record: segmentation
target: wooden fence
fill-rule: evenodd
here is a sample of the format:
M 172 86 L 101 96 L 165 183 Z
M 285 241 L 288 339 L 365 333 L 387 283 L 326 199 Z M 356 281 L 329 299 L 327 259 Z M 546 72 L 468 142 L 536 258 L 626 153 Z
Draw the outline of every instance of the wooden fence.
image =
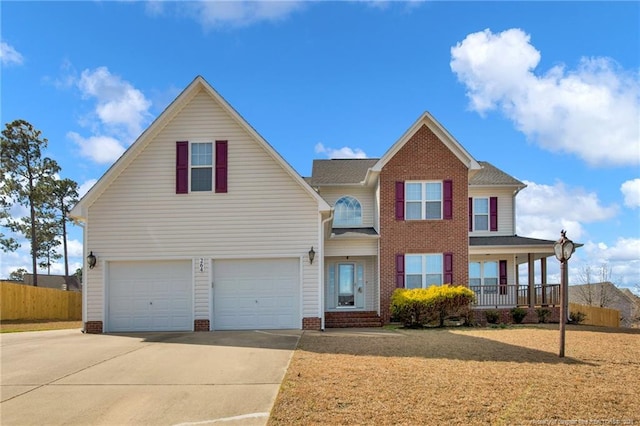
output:
M 590 325 L 612 327 L 620 327 L 620 311 L 615 309 L 597 307 L 593 306 L 569 303 L 569 312 L 580 312 L 585 313 L 586 317 L 582 324 L 586 325 Z
M 58 290 L 4 282 L 0 282 L 0 320 L 66 320 L 73 321 L 82 319 L 82 294 L 78 292 Z

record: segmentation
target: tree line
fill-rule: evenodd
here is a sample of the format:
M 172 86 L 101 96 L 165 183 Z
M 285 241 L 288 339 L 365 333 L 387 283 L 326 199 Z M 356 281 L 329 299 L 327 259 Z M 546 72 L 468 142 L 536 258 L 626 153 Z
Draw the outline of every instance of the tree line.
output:
M 1 137 L 0 170 L 0 223 L 3 229 L 0 233 L 0 249 L 5 252 L 16 251 L 21 245 L 12 235 L 20 235 L 30 242 L 33 277 L 33 285 L 38 286 L 38 267 L 45 268 L 49 274 L 51 265 L 61 258 L 64 258 L 65 276 L 69 276 L 67 249 L 67 224 L 70 220 L 67 216 L 71 208 L 78 200 L 78 184 L 71 179 L 58 177 L 61 169 L 56 161 L 48 157 L 42 157 L 49 141 L 27 121 L 19 119 L 6 124 Z M 15 218 L 12 214 L 12 208 L 18 204 L 29 211 L 26 216 Z M 63 247 L 63 254 L 58 253 L 56 249 L 61 243 Z M 11 234 L 4 233 L 6 228 Z

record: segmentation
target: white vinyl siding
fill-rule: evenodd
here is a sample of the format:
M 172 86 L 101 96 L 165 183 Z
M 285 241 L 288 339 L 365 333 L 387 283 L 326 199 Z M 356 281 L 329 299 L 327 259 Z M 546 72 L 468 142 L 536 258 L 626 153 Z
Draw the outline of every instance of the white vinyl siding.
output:
M 319 191 L 320 195 L 332 206 L 334 206 L 337 200 L 345 196 L 352 196 L 360 202 L 362 211 L 362 225 L 358 225 L 357 227 L 374 227 L 375 192 L 375 187 L 351 186 L 336 186 L 334 187 L 321 187 Z
M 352 256 L 373 255 L 377 255 L 378 249 L 378 238 L 360 238 L 356 239 L 336 238 L 337 239 L 325 240 L 325 256 Z
M 485 231 L 475 230 L 469 233 L 470 236 L 483 236 L 514 235 L 515 231 L 514 202 L 514 198 L 512 189 L 493 188 L 480 188 L 469 186 L 469 197 L 478 198 L 483 198 L 498 197 L 498 231 Z
M 302 282 L 302 316 L 319 317 L 318 270 L 319 261 L 310 266 L 306 254 L 310 247 L 319 245 L 319 218 L 317 201 L 295 181 L 289 173 L 206 92 L 200 90 L 122 171 L 88 209 L 87 246 L 98 258 L 99 264 L 102 260 L 153 259 L 200 259 L 263 257 L 303 257 Z M 176 195 L 175 190 L 176 141 L 192 141 L 228 140 L 228 193 L 199 192 Z M 102 292 L 102 269 L 100 265 L 88 272 L 88 320 L 103 320 L 104 296 Z M 204 318 L 203 300 L 208 297 L 208 278 L 198 276 L 196 287 L 196 318 Z

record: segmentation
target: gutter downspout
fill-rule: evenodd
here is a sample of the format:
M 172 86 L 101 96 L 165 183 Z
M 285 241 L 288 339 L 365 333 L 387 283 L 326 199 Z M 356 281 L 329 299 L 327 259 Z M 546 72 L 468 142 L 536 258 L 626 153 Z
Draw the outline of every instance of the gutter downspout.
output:
M 325 271 L 324 262 L 324 235 L 325 224 L 332 220 L 334 216 L 334 210 L 335 209 L 331 208 L 329 217 L 326 219 L 321 221 L 320 228 L 320 258 L 319 269 L 320 267 L 319 276 L 319 294 L 321 321 L 321 331 L 325 331 L 325 308 L 324 285 L 324 269 Z

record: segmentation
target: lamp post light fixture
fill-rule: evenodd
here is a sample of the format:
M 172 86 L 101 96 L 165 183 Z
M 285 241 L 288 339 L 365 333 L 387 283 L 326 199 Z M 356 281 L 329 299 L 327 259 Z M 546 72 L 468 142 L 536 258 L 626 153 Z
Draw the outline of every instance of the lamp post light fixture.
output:
M 564 357 L 565 351 L 565 326 L 567 321 L 568 315 L 568 261 L 575 250 L 575 243 L 566 237 L 566 230 L 561 230 L 561 237 L 554 245 L 554 253 L 556 257 L 560 262 L 561 277 L 560 300 L 560 316 L 559 320 L 560 340 L 559 357 Z
M 89 268 L 89 269 L 93 269 L 95 267 L 97 260 L 96 256 L 94 255 L 92 251 L 91 251 L 89 255 L 87 257 L 87 261 Z
M 315 257 L 315 252 L 313 246 L 312 246 L 308 253 L 310 264 L 313 264 L 313 261 Z

